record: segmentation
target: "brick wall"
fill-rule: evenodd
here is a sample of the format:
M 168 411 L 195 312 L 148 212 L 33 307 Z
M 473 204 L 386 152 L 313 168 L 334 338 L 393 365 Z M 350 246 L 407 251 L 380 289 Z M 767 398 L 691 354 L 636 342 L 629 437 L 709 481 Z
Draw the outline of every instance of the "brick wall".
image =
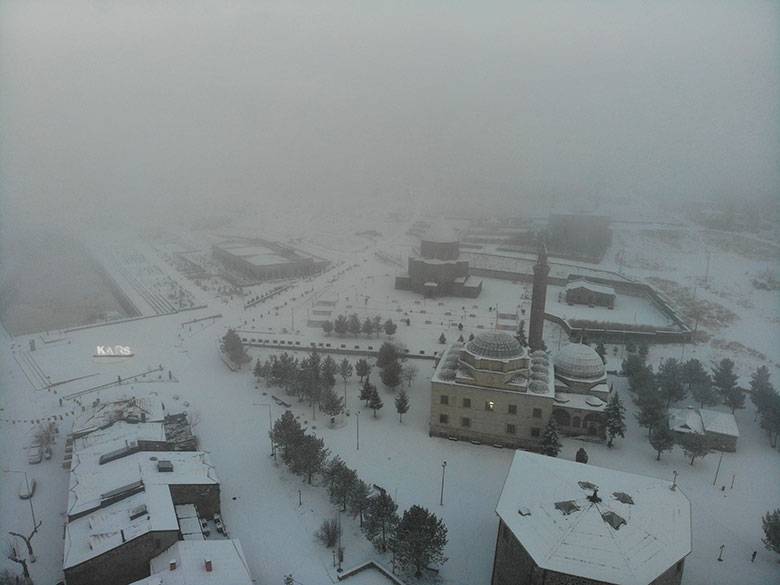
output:
M 164 532 L 149 532 L 125 543 L 105 553 L 76 566 L 65 570 L 65 578 L 68 585 L 126 585 L 150 575 L 149 561 L 175 543 L 178 539 L 178 531 L 166 531 Z
M 174 505 L 185 504 L 194 504 L 201 516 L 211 518 L 215 513 L 219 513 L 220 509 L 220 488 L 219 484 L 204 484 L 200 485 L 171 485 L 170 488 L 172 498 Z

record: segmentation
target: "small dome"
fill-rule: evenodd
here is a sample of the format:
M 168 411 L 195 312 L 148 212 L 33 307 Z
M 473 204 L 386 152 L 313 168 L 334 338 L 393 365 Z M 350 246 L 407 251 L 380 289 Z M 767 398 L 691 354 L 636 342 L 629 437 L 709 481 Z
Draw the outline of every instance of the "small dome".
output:
M 545 351 L 541 350 L 536 350 L 529 355 L 534 358 L 543 358 L 547 359 L 547 354 Z
M 534 380 L 530 383 L 528 387 L 530 392 L 539 394 L 547 392 L 548 388 L 547 384 L 543 382 Z
M 545 382 L 547 381 L 549 376 L 545 371 L 545 373 L 539 372 L 534 372 L 530 375 L 532 380 Z
M 523 356 L 523 346 L 513 337 L 505 333 L 495 332 L 486 332 L 478 335 L 466 345 L 466 350 L 478 357 L 497 359 L 509 359 Z
M 586 345 L 577 343 L 573 343 L 566 346 L 556 354 L 554 364 L 557 374 L 567 377 L 580 379 L 595 380 L 604 376 L 605 372 L 605 368 L 602 359 L 594 349 Z
M 535 373 L 546 373 L 548 369 L 547 366 L 540 364 L 536 363 L 531 366 L 531 371 Z
M 456 373 L 454 369 L 448 368 L 444 368 L 440 373 L 440 378 L 444 380 L 451 380 L 455 378 Z

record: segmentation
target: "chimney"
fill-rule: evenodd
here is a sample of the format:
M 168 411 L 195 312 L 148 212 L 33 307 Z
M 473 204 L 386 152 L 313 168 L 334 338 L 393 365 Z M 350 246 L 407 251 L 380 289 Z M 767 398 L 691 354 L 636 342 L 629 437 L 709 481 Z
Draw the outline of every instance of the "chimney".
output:
M 173 560 L 169 561 L 169 570 L 171 571 L 175 571 L 177 566 L 176 560 L 175 559 L 171 559 Z
M 204 560 L 204 565 L 206 572 L 212 572 L 212 563 L 211 559 L 207 558 L 205 559 Z

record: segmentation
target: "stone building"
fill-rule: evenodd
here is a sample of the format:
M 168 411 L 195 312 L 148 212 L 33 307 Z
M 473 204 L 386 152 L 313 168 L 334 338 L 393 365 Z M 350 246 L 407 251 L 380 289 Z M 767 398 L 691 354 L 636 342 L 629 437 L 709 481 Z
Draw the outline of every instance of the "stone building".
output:
M 690 502 L 683 492 L 670 482 L 517 450 L 496 509 L 499 520 L 491 585 L 679 585 L 682 579 L 685 558 L 691 551 L 691 523 Z
M 291 278 L 306 276 L 323 271 L 329 264 L 327 260 L 310 255 L 278 243 L 255 239 L 256 240 L 242 240 L 221 242 L 212 246 L 212 255 L 229 268 L 242 274 L 252 281 L 260 281 L 272 279 Z
M 433 374 L 431 384 L 431 414 L 429 433 L 433 436 L 449 437 L 491 444 L 530 449 L 539 448 L 543 430 L 551 416 L 568 422 L 562 432 L 569 432 L 575 419 L 582 432 L 604 437 L 603 413 L 609 392 L 602 363 L 599 374 L 588 370 L 588 377 L 579 377 L 584 373 L 565 360 L 560 379 L 550 354 L 539 350 L 531 352 L 512 336 L 499 332 L 485 332 L 464 345 L 454 344 L 444 353 Z M 573 351 L 562 352 L 564 359 Z
M 570 305 L 576 304 L 592 306 L 601 306 L 613 309 L 615 304 L 616 294 L 615 290 L 609 286 L 595 284 L 583 279 L 579 279 L 568 282 L 564 290 L 565 300 Z
M 460 244 L 455 232 L 442 226 L 435 226 L 422 237 L 419 252 L 408 256 L 408 272 L 395 278 L 395 289 L 411 290 L 430 297 L 441 296 L 453 296 L 475 298 L 481 293 L 482 281 L 474 282 L 469 277 L 469 262 L 460 258 Z
M 604 438 L 606 431 L 606 422 L 604 412 L 612 391 L 607 382 L 606 369 L 602 359 L 594 349 L 585 344 L 569 343 L 554 355 L 555 393 L 553 416 L 560 432 L 566 435 L 586 435 Z

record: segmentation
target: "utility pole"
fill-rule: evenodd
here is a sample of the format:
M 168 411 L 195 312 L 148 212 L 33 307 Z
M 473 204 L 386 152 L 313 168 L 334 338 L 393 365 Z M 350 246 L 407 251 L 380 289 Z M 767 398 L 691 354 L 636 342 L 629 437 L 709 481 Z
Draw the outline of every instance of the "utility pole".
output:
M 445 472 L 447 464 L 446 460 L 442 462 L 441 488 L 440 497 L 440 506 L 443 506 L 444 497 L 445 477 Z
M 360 451 L 359 450 L 359 419 L 360 411 L 356 411 L 356 450 Z

